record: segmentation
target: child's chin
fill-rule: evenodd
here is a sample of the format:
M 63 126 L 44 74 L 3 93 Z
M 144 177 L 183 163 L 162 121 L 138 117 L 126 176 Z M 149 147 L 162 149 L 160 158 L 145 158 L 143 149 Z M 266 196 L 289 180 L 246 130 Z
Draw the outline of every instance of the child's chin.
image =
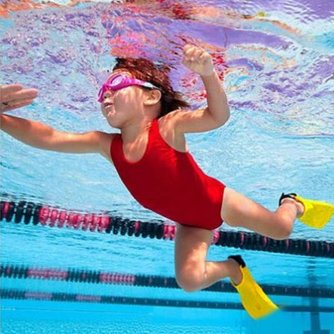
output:
M 108 121 L 109 125 L 113 127 L 114 128 L 120 129 L 122 127 L 120 123 L 121 122 L 116 121 L 118 120 L 112 119 L 108 119 Z
M 106 110 L 106 116 L 109 118 L 113 117 L 115 114 L 116 113 L 114 108 L 112 107 L 108 107 Z

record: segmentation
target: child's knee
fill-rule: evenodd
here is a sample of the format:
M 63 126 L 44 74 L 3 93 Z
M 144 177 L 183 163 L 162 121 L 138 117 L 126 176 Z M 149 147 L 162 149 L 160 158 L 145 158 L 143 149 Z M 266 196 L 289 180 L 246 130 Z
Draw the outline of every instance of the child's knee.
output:
M 197 274 L 199 273 L 190 272 L 187 272 L 183 273 L 177 274 L 176 279 L 178 286 L 187 292 L 192 292 L 200 290 L 203 284 L 203 276 L 199 275 Z
M 277 226 L 273 237 L 276 239 L 281 240 L 288 239 L 292 232 L 293 225 L 289 219 L 285 217 L 279 217 L 277 220 Z

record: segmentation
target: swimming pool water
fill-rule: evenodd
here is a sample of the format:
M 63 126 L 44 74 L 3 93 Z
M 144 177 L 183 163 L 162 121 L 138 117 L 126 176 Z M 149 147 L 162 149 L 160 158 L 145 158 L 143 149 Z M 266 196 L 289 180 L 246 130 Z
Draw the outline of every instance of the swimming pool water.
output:
M 197 107 L 205 104 L 201 94 L 203 88 L 198 79 L 184 69 L 180 63 L 181 47 L 185 41 L 195 43 L 208 49 L 214 57 L 218 70 L 224 77 L 224 84 L 231 106 L 232 116 L 227 125 L 217 131 L 187 136 L 190 149 L 204 170 L 232 187 L 272 209 L 276 207 L 280 193 L 294 191 L 309 197 L 334 202 L 334 83 L 334 31 L 333 27 L 334 7 L 331 1 L 300 0 L 296 1 L 185 1 L 83 2 L 75 5 L 68 1 L 43 2 L 26 0 L 1 3 L 1 83 L 18 82 L 40 89 L 40 95 L 35 104 L 12 114 L 45 122 L 59 129 L 78 132 L 95 129 L 110 131 L 99 111 L 96 96 L 99 85 L 114 62 L 114 56 L 143 56 L 173 65 L 172 78 L 175 86 L 184 92 L 191 103 Z M 123 333 L 273 333 L 303 333 L 308 330 L 315 334 L 317 320 L 308 312 L 280 312 L 262 321 L 254 322 L 242 311 L 127 305 L 2 299 L 2 333 L 66 333 L 70 332 Z M 18 200 L 24 199 L 66 208 L 92 212 L 107 211 L 123 217 L 148 221 L 162 218 L 141 208 L 129 195 L 108 163 L 96 155 L 71 155 L 42 151 L 23 145 L 1 132 L 1 182 L 3 195 Z M 173 242 L 124 237 L 79 231 L 26 226 L 7 223 L 1 221 L 1 262 L 42 268 L 77 269 L 173 277 Z M 264 284 L 333 289 L 334 260 L 317 258 L 212 247 L 210 258 L 218 260 L 236 252 L 243 254 L 255 277 Z M 191 295 L 175 289 L 135 287 L 7 278 L 1 277 L 1 288 L 35 291 L 108 295 L 238 303 L 238 295 L 229 293 L 202 292 Z M 318 232 L 296 223 L 292 238 L 334 241 L 334 221 Z M 316 301 L 303 297 L 273 296 L 274 300 L 284 305 L 308 306 Z M 320 327 L 334 332 L 333 314 L 319 312 Z M 317 299 L 320 307 L 333 307 L 333 298 Z

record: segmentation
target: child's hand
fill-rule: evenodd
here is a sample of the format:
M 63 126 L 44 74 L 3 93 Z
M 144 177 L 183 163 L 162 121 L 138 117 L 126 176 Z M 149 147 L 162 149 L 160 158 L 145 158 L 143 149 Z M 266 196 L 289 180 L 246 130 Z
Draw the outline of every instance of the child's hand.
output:
M 186 44 L 183 49 L 184 57 L 182 63 L 191 70 L 201 75 L 202 76 L 206 76 L 210 75 L 214 72 L 214 68 L 212 59 L 209 53 L 203 49 L 194 45 Z
M 38 94 L 38 91 L 35 89 L 25 89 L 22 85 L 18 84 L 12 84 L 8 85 L 0 85 L 0 113 L 4 113 L 4 112 L 22 107 L 31 104 Z

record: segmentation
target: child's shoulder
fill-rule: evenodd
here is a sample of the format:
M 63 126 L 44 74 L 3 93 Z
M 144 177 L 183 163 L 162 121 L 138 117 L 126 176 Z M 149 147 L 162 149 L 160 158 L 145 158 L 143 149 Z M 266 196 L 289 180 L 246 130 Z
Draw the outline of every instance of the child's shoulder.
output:
M 96 131 L 97 135 L 99 136 L 99 140 L 100 150 L 101 154 L 109 160 L 110 160 L 110 150 L 111 144 L 113 140 L 117 135 L 117 133 L 109 133 L 98 131 Z

